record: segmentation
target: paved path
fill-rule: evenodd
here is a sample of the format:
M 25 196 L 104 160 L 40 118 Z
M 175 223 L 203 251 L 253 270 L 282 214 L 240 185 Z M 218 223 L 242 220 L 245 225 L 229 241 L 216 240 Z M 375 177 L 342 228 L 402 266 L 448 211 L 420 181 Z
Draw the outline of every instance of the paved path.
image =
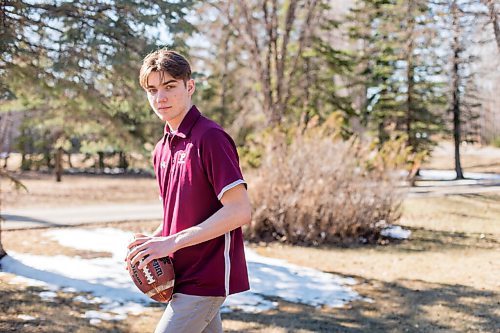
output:
M 416 187 L 409 188 L 408 197 L 436 197 L 450 195 L 458 195 L 477 194 L 489 192 L 500 192 L 500 180 L 483 180 L 479 181 L 475 180 L 454 180 L 452 181 L 417 181 Z
M 82 206 L 70 206 L 55 208 L 38 208 L 5 210 L 1 213 L 4 220 L 2 224 L 2 230 L 60 226 L 75 225 L 91 223 L 112 222 L 121 221 L 162 219 L 162 209 L 160 201 L 156 202 L 121 204 L 90 205 Z
M 161 202 L 156 202 L 111 204 L 44 208 L 13 209 L 3 211 L 2 216 L 5 220 L 2 225 L 3 230 L 75 225 L 93 223 L 128 221 L 137 220 L 162 220 L 162 211 Z M 417 181 L 416 186 L 408 189 L 408 197 L 432 197 L 462 194 L 475 194 L 489 192 L 500 192 L 500 175 L 496 175 L 491 179 L 439 180 L 430 179 Z

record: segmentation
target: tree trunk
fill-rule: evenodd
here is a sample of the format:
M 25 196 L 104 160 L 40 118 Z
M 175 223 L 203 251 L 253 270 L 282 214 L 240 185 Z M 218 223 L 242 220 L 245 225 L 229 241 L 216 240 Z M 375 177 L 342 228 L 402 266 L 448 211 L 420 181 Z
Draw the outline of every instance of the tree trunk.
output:
M 98 169 L 101 171 L 103 171 L 105 167 L 104 160 L 104 152 L 100 151 L 99 153 L 98 151 Z
M 56 182 L 61 182 L 63 169 L 62 163 L 63 149 L 60 147 L 59 147 L 56 152 L 55 163 Z
M 6 251 L 3 248 L 1 240 L 1 225 L 0 228 L 0 259 L 7 255 Z
M 6 251 L 4 249 L 2 243 L 2 236 L 1 238 L 2 230 L 2 223 L 0 220 L 0 259 L 7 255 Z
M 119 153 L 119 168 L 121 168 L 125 171 L 127 170 L 129 165 L 125 152 L 121 151 Z
M 500 52 L 500 29 L 498 16 L 496 11 L 495 4 L 494 0 L 487 0 L 487 5 L 488 7 L 491 24 L 493 25 L 493 28 L 496 40 L 497 47 L 499 52 Z
M 46 165 L 49 171 L 50 170 L 52 169 L 52 160 L 51 153 L 49 149 L 45 149 L 44 154 L 44 160 Z
M 73 168 L 72 160 L 71 159 L 72 155 L 70 151 L 68 151 L 67 154 L 68 160 L 68 164 L 70 168 Z
M 226 121 L 228 114 L 228 97 L 230 94 L 229 79 L 228 81 L 229 74 L 230 52 L 230 45 L 229 45 L 231 34 L 230 26 L 226 25 L 224 27 L 224 36 L 223 43 L 224 47 L 223 51 L 223 69 L 221 81 L 221 97 L 220 95 L 221 103 L 221 115 L 220 119 L 223 126 L 230 125 Z
M 2 242 L 2 225 L 3 219 L 1 215 L 1 195 L 0 197 L 0 259 L 4 257 L 7 254 L 3 247 Z M 0 183 L 0 195 L 1 193 L 1 181 Z M 1 174 L 0 177 L 2 177 Z
M 32 165 L 31 156 L 28 154 L 24 152 L 23 152 L 21 156 L 21 170 L 23 171 L 27 171 L 31 170 Z
M 414 1 L 409 1 L 407 10 L 408 28 L 407 53 L 407 83 L 408 85 L 406 106 L 407 108 L 406 121 L 407 141 L 408 145 L 414 153 L 417 149 L 416 144 L 413 138 L 412 128 L 413 116 L 413 96 L 415 92 L 414 90 L 415 70 L 413 59 L 414 55 L 413 55 L 415 46 L 414 45 L 414 41 L 415 37 L 414 32 L 415 28 L 414 5 Z
M 454 33 L 452 49 L 453 47 L 453 56 L 452 77 L 453 87 L 452 86 L 453 93 L 452 101 L 453 121 L 453 134 L 454 140 L 455 162 L 456 179 L 464 179 L 460 159 L 461 124 L 460 119 L 460 96 L 459 67 L 461 47 L 460 44 L 460 27 L 458 6 L 456 0 L 452 3 L 453 27 Z

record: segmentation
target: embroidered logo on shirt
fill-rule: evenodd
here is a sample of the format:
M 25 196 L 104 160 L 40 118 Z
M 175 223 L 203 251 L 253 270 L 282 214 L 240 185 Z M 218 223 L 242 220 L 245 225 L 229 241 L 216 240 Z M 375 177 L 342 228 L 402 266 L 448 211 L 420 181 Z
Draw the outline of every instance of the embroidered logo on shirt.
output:
M 166 167 L 166 163 L 167 162 L 163 161 L 161 163 L 161 168 L 165 168 Z
M 187 155 L 186 152 L 181 152 L 179 157 L 178 162 L 180 164 L 184 164 L 186 160 Z

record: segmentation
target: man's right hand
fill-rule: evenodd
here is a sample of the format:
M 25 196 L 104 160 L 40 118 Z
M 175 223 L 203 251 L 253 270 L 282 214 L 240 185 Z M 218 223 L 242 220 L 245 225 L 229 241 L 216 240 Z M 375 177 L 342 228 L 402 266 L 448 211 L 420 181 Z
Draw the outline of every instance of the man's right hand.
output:
M 132 249 L 130 248 L 130 244 L 136 241 L 137 238 L 148 238 L 153 237 L 142 233 L 135 233 L 132 239 L 127 246 L 127 254 L 124 259 L 125 263 L 125 269 L 128 270 L 128 266 L 129 268 L 127 257 L 128 259 L 128 254 Z

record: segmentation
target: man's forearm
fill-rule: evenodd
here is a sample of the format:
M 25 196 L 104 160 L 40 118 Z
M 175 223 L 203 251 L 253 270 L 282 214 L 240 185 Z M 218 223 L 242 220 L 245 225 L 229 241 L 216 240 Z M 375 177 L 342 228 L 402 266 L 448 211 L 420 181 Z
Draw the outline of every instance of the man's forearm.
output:
M 174 242 L 177 250 L 204 242 L 222 235 L 243 225 L 251 222 L 251 208 L 247 205 L 235 205 L 233 206 L 224 206 L 205 221 L 200 224 L 184 230 L 174 235 L 175 239 Z

